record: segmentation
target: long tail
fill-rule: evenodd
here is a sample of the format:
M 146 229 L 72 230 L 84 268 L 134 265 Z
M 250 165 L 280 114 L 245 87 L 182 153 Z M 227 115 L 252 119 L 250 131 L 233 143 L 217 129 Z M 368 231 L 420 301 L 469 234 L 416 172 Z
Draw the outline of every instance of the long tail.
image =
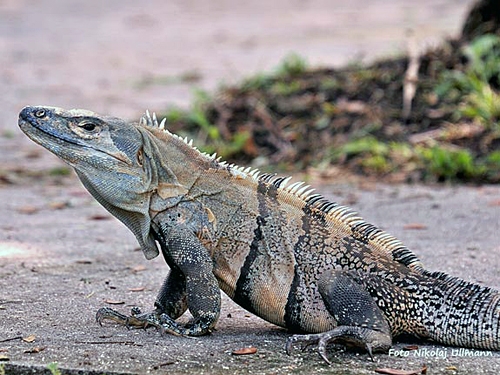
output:
M 426 272 L 429 279 L 429 288 L 424 308 L 425 312 L 424 324 L 427 328 L 431 338 L 444 344 L 462 347 L 493 350 L 500 350 L 500 292 L 491 288 L 474 284 L 441 272 Z

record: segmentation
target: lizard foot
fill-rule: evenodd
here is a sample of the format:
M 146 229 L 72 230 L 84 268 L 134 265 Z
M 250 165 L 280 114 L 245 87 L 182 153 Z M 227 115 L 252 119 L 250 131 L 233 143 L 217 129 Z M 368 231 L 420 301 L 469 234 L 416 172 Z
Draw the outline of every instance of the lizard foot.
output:
M 142 313 L 140 309 L 137 307 L 132 308 L 130 316 L 125 315 L 113 309 L 107 307 L 103 307 L 98 310 L 96 314 L 96 321 L 101 325 L 104 320 L 111 320 L 126 326 L 128 328 L 143 328 L 145 329 L 152 326 L 157 328 L 160 331 L 161 335 L 170 334 L 178 336 L 189 336 L 193 332 L 188 328 L 180 327 L 176 321 L 166 314 L 155 311 L 148 313 Z M 207 323 L 200 319 L 200 321 L 196 324 L 207 333 L 211 332 L 211 329 Z
M 162 330 L 162 327 L 158 316 L 155 312 L 147 313 L 143 314 L 138 307 L 131 308 L 131 315 L 129 316 L 123 314 L 113 309 L 107 307 L 103 307 L 98 310 L 96 314 L 96 321 L 101 325 L 104 320 L 111 320 L 123 325 L 124 325 L 128 328 L 147 328 L 153 326 Z
M 367 328 L 348 326 L 341 326 L 326 332 L 316 334 L 300 335 L 294 335 L 288 338 L 286 345 L 286 353 L 290 356 L 293 344 L 297 342 L 305 343 L 308 346 L 313 344 L 317 344 L 317 351 L 324 361 L 331 364 L 326 352 L 327 346 L 332 343 L 340 344 L 344 344 L 365 349 L 368 353 L 372 361 L 374 361 L 373 354 L 374 351 L 386 351 L 390 348 L 392 340 L 390 336 L 382 332 L 372 330 Z

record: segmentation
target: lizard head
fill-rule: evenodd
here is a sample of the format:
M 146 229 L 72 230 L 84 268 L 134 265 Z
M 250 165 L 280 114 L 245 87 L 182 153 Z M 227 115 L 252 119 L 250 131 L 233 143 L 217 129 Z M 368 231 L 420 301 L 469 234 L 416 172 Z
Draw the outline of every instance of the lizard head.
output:
M 159 184 L 176 186 L 175 176 L 164 166 L 158 167 L 153 157 L 156 147 L 148 132 L 144 127 L 128 123 L 118 118 L 101 116 L 87 110 L 64 110 L 57 107 L 24 107 L 19 116 L 19 126 L 27 136 L 59 157 L 73 167 L 85 187 L 103 206 L 126 225 L 135 235 L 147 259 L 152 259 L 159 253 L 151 227 L 149 212 L 150 199 L 153 192 L 158 189 Z

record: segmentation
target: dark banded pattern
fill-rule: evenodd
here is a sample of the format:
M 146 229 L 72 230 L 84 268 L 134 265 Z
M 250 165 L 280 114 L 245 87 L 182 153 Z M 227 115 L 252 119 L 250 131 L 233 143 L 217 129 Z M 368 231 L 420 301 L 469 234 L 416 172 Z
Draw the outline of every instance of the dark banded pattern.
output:
M 284 319 L 288 328 L 293 332 L 302 332 L 303 328 L 301 323 L 303 319 L 301 308 L 304 302 L 304 297 L 300 293 L 300 288 L 303 284 L 302 277 L 302 271 L 298 265 L 294 268 L 294 278 L 289 291 L 287 300 L 287 304 L 285 308 L 285 315 Z M 294 250 L 295 257 L 302 251 L 309 241 L 310 229 L 310 221 L 309 210 L 310 206 L 306 205 L 303 209 L 304 214 L 302 217 L 302 226 L 301 224 L 302 233 L 299 237 L 297 242 L 295 243 Z
M 94 197 L 134 233 L 146 257 L 150 259 L 159 254 L 156 241 L 160 242 L 167 261 L 173 269 L 157 300 L 159 310 L 141 320 L 135 313 L 132 318 L 177 334 L 200 335 L 212 331 L 220 313 L 220 289 L 242 306 L 268 321 L 297 331 L 326 332 L 342 324 L 352 333 L 377 320 L 387 320 L 381 325 L 376 322 L 375 328 L 389 327 L 390 332 L 383 332 L 384 348 L 392 342 L 392 335 L 410 333 L 451 345 L 500 350 L 500 292 L 441 273 L 425 271 L 418 258 L 395 237 L 366 222 L 351 209 L 326 199 L 302 182 L 289 184 L 290 179 L 270 174 L 259 175 L 258 170 L 225 163 L 214 155 L 203 154 L 188 141 L 168 132 L 164 123 L 147 113 L 138 125 L 80 110 L 66 110 L 50 107 L 27 107 L 20 113 L 20 127 L 34 140 L 74 166 L 82 182 Z M 195 319 L 193 324 L 183 325 L 173 320 L 188 307 Z M 86 133 L 80 122 L 83 118 L 94 123 L 102 131 Z M 128 325 L 129 318 L 107 310 L 100 317 L 117 318 Z M 366 316 L 364 307 L 371 308 L 372 316 Z
M 262 225 L 265 225 L 265 220 L 261 215 L 256 218 L 257 226 L 254 232 L 254 238 L 252 241 L 249 251 L 242 268 L 236 286 L 234 301 L 235 302 L 242 307 L 251 312 L 255 312 L 252 302 L 252 296 L 255 296 L 252 285 L 255 280 L 255 277 L 252 273 L 252 269 L 257 258 L 259 249 L 259 245 L 263 239 L 262 230 Z

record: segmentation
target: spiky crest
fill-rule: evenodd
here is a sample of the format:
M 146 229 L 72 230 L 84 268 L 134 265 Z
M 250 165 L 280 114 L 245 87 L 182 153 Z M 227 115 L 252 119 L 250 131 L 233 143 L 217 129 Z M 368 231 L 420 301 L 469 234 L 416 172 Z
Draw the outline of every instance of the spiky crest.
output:
M 279 177 L 274 173 L 265 173 L 261 174 L 259 170 L 248 167 L 242 167 L 222 161 L 215 153 L 210 155 L 201 151 L 193 145 L 193 140 L 181 137 L 168 131 L 165 118 L 159 123 L 155 113 L 151 115 L 147 109 L 145 114 L 139 121 L 140 126 L 154 127 L 182 141 L 188 146 L 216 163 L 221 167 L 225 168 L 236 177 L 242 179 L 250 179 L 257 183 L 262 182 L 272 185 L 278 190 L 291 195 L 303 201 L 305 205 L 315 209 L 324 214 L 326 219 L 341 225 L 347 225 L 354 235 L 362 240 L 382 249 L 396 261 L 419 272 L 424 272 L 423 266 L 417 256 L 406 247 L 401 241 L 373 225 L 364 221 L 355 211 L 350 208 L 328 200 L 321 195 L 313 192 L 313 188 L 301 181 L 289 184 L 291 177 Z

